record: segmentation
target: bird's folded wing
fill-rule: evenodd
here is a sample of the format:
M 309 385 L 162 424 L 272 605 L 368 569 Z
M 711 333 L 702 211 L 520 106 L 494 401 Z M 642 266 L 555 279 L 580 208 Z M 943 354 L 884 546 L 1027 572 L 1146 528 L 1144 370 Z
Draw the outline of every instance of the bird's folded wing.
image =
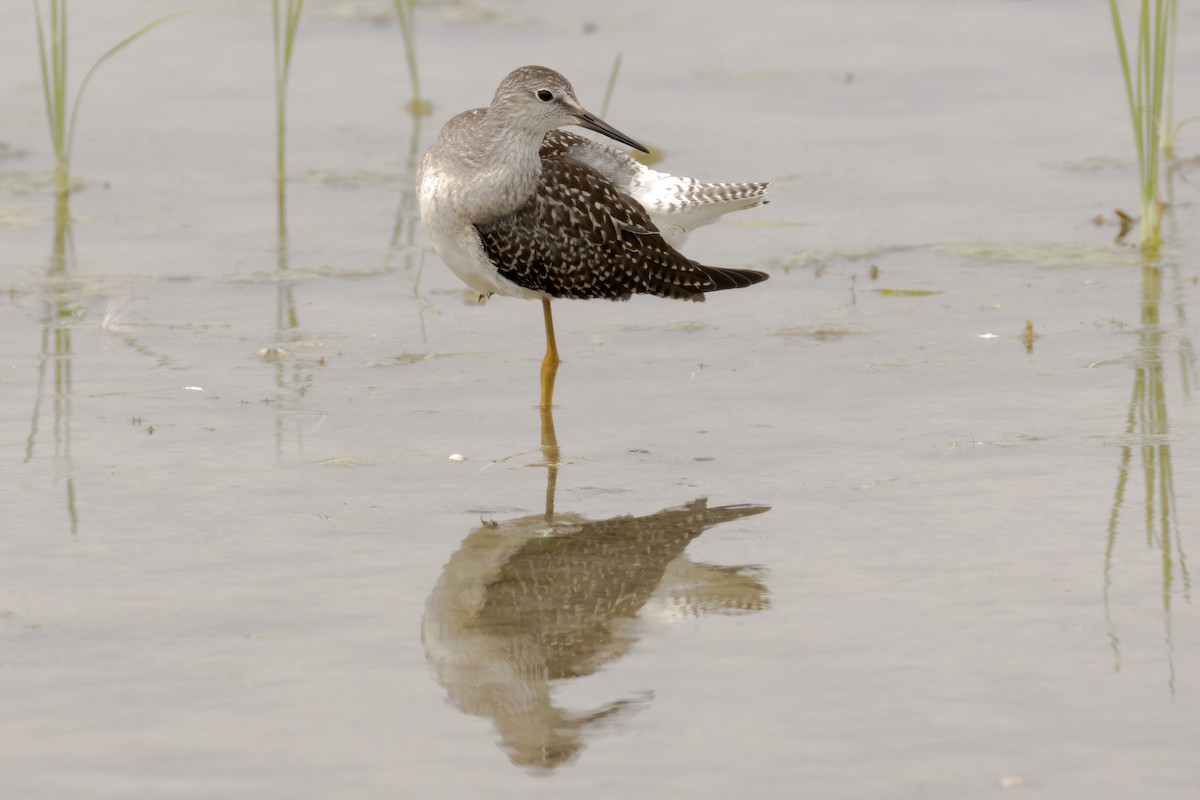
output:
M 664 241 L 650 218 L 636 201 L 618 191 L 593 167 L 569 157 L 544 158 L 542 182 L 531 200 L 512 214 L 475 226 L 487 257 L 495 264 L 500 275 L 524 288 L 542 291 L 552 297 L 626 299 L 636 292 L 675 298 L 701 300 L 704 292 L 719 288 L 701 266 L 676 251 Z

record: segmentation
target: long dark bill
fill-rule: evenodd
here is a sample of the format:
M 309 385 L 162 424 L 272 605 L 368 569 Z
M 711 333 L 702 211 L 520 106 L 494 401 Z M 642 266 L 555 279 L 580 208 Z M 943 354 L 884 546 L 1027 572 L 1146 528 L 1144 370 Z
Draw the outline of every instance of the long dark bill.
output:
M 579 126 L 602 134 L 619 142 L 626 144 L 648 154 L 650 152 L 647 148 L 602 120 L 590 112 L 582 111 L 577 114 Z

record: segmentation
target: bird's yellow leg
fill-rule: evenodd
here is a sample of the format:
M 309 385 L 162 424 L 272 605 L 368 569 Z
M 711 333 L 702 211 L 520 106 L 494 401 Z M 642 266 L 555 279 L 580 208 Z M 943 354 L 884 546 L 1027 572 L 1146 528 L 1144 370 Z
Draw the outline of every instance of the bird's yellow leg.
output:
M 545 517 L 547 521 L 553 521 L 557 475 L 560 462 L 560 451 L 555 431 L 552 409 L 548 406 L 542 406 L 540 410 L 542 427 L 541 432 L 542 451 L 545 458 L 545 464 L 548 471 L 547 475 Z
M 547 346 L 541 369 L 541 391 L 540 408 L 545 409 L 551 408 L 555 379 L 558 366 L 560 362 L 555 340 L 550 299 L 542 299 Z

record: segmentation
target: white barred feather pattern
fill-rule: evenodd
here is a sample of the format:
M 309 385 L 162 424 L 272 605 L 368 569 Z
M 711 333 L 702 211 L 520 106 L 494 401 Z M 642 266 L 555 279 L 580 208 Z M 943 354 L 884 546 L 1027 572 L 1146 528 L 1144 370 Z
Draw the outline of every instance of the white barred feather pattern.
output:
M 634 198 L 646 211 L 667 243 L 676 248 L 682 247 L 691 230 L 714 222 L 726 213 L 752 208 L 768 203 L 768 183 L 704 183 L 695 179 L 675 176 L 653 170 L 621 151 L 564 130 L 556 129 L 546 135 L 541 148 L 541 157 L 567 156 L 580 160 L 597 170 L 621 192 Z

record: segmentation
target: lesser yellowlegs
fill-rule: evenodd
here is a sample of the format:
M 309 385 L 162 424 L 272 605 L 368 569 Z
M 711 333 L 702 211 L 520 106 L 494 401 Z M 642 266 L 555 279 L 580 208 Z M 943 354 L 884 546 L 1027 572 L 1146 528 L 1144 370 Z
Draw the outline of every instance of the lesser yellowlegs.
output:
M 541 372 L 541 406 L 550 408 L 558 360 L 549 300 L 559 298 L 624 300 L 636 292 L 701 302 L 707 292 L 753 285 L 769 277 L 757 270 L 703 266 L 676 251 L 691 229 L 714 221 L 725 213 L 766 203 L 766 183 L 707 184 L 650 170 L 622 152 L 557 128 L 575 124 L 646 152 L 646 148 L 584 109 L 567 78 L 545 67 L 529 66 L 512 71 L 500 84 L 489 107 L 462 112 L 447 122 L 421 162 L 416 179 L 421 218 L 440 257 L 461 280 L 484 297 L 494 294 L 542 300 L 547 346 Z

